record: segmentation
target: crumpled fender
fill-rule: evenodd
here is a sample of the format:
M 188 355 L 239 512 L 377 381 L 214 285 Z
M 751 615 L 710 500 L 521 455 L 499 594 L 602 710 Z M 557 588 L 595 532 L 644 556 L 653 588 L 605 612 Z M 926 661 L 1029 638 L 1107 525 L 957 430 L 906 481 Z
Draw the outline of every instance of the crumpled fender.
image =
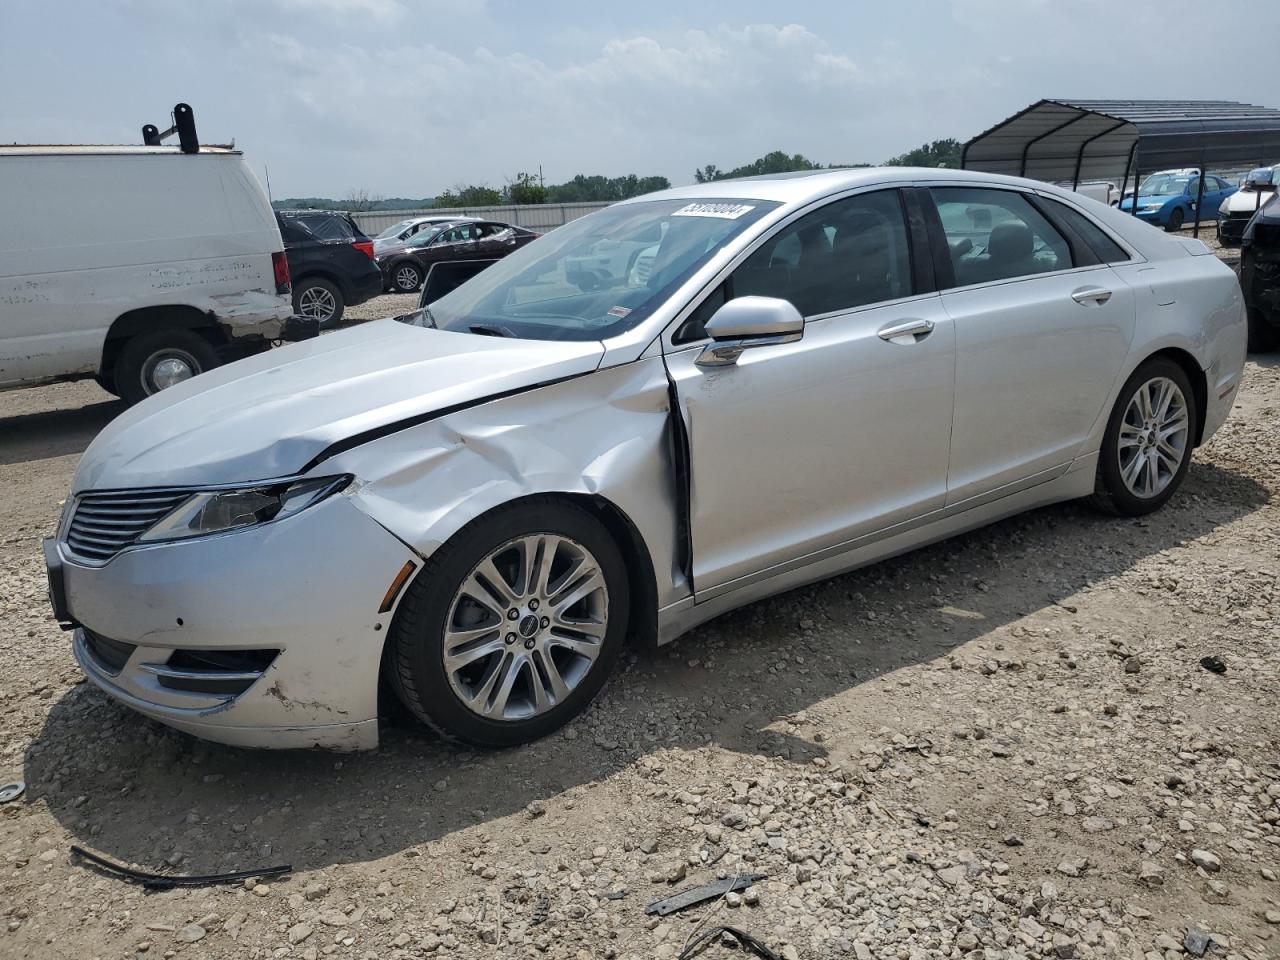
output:
M 660 607 L 689 595 L 688 582 L 678 563 L 678 507 L 669 386 L 660 356 L 609 368 L 448 413 L 437 420 L 409 426 L 330 457 L 313 467 L 314 474 L 350 473 L 358 479 L 346 493 L 355 505 L 426 559 L 470 521 L 503 504 L 531 495 L 563 493 L 600 497 L 626 516 L 649 552 Z

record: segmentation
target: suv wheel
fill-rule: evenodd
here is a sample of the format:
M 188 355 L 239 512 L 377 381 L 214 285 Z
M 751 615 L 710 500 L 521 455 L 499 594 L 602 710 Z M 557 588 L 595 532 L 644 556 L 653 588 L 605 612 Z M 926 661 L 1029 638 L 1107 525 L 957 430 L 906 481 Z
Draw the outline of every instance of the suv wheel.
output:
M 329 281 L 318 277 L 308 277 L 298 282 L 293 288 L 293 301 L 295 314 L 317 320 L 321 328 L 331 327 L 341 320 L 345 307 L 344 299 L 338 287 Z
M 185 329 L 168 329 L 137 335 L 125 343 L 116 362 L 112 379 L 119 396 L 131 404 L 217 366 L 218 359 L 214 346 L 197 332 Z

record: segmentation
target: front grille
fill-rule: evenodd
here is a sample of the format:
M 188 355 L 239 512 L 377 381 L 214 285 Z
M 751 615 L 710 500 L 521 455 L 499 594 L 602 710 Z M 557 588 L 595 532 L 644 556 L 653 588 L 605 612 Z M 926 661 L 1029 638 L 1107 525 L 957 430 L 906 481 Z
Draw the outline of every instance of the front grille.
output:
M 135 649 L 134 645 L 102 637 L 87 629 L 83 629 L 85 644 L 93 658 L 112 675 L 116 675 L 123 669 Z
M 105 562 L 134 542 L 152 526 L 190 496 L 190 491 L 157 490 L 111 493 L 87 494 L 78 501 L 66 535 L 66 544 L 73 554 L 92 561 Z

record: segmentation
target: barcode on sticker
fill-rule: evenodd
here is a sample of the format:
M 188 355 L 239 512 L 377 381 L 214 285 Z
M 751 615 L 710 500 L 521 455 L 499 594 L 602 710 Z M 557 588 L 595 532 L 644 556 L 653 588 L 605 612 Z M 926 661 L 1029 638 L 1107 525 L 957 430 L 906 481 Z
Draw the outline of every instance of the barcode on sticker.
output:
M 754 205 L 733 203 L 695 202 L 687 205 L 674 212 L 672 216 L 707 217 L 723 219 L 736 219 L 754 209 Z

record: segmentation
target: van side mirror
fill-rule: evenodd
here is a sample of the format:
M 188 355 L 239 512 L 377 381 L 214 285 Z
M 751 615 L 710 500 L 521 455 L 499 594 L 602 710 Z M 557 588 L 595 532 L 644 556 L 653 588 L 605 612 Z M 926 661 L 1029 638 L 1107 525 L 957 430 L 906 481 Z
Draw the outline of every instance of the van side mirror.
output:
M 729 301 L 722 305 L 706 323 L 705 330 L 713 342 L 704 349 L 695 361 L 699 366 L 717 366 L 734 364 L 744 350 L 799 341 L 803 337 L 804 319 L 794 305 L 785 299 L 756 296 L 744 296 Z

